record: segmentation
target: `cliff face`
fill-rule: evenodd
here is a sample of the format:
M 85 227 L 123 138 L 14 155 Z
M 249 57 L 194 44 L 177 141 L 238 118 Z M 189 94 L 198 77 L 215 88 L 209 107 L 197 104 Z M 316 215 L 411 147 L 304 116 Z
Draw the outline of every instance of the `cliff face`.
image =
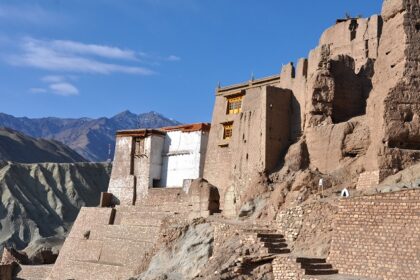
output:
M 106 191 L 109 179 L 110 165 L 106 164 L 81 163 L 73 164 L 59 164 L 55 163 L 35 164 L 26 164 L 8 163 L 2 162 L 0 166 L 0 194 L 1 198 L 0 211 L 0 245 L 4 242 L 10 245 L 14 245 L 17 249 L 23 249 L 30 242 L 46 237 L 64 237 L 76 218 L 81 206 L 97 206 L 99 202 L 100 192 Z
M 420 159 L 420 102 L 418 91 L 420 76 L 419 66 L 420 54 L 420 11 L 419 2 L 415 0 L 386 0 L 383 4 L 382 15 L 368 18 L 342 19 L 324 32 L 317 47 L 310 52 L 308 59 L 300 59 L 296 68 L 291 64 L 283 67 L 279 87 L 291 89 L 296 99 L 292 124 L 293 140 L 301 136 L 299 145 L 306 145 L 311 169 L 327 174 L 344 175 L 341 181 L 357 181 L 358 174 L 380 170 L 378 181 L 412 165 Z

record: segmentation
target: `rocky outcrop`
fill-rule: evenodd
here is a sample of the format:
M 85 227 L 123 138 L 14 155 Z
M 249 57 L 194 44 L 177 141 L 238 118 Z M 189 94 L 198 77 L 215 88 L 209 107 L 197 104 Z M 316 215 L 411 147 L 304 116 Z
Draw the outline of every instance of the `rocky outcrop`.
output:
M 338 20 L 336 24 L 324 32 L 317 47 L 311 51 L 307 60 L 300 59 L 295 71 L 293 64 L 285 65 L 282 71 L 279 87 L 292 90 L 301 114 L 301 139 L 305 140 L 309 161 L 309 168 L 325 174 L 335 174 L 342 181 L 358 181 L 351 179 L 366 171 L 370 172 L 381 170 L 381 179 L 410 166 L 420 160 L 420 107 L 418 95 L 418 88 L 420 83 L 419 58 L 420 40 L 419 23 L 420 11 L 419 2 L 414 0 L 385 0 L 381 17 L 376 15 L 366 19 L 360 18 L 350 18 Z M 291 145 L 286 158 L 286 167 L 295 172 L 299 169 L 304 169 L 297 159 L 302 158 L 297 150 L 300 144 Z
M 213 250 L 213 227 L 208 223 L 200 223 L 198 224 L 193 224 L 185 228 L 177 239 L 169 246 L 158 251 L 152 259 L 148 269 L 137 278 L 135 279 L 142 280 L 167 279 L 177 280 L 192 279 L 200 274 L 198 273 L 204 268 L 212 254 Z

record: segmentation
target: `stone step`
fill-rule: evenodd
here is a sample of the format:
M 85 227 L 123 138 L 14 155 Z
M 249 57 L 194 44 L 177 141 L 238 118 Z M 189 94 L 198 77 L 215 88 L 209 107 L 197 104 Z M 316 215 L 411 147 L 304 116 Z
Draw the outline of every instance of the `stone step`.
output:
M 324 263 L 319 264 L 311 263 L 301 263 L 301 268 L 304 269 L 331 269 L 334 267 L 330 264 Z
M 257 239 L 261 242 L 279 243 L 283 243 L 288 242 L 283 238 L 272 238 L 260 237 Z
M 142 213 L 140 214 L 147 213 L 162 213 L 166 212 L 175 213 L 186 213 L 191 211 L 192 207 L 191 205 L 185 204 L 181 204 L 174 202 L 176 203 L 164 203 L 160 205 L 152 205 L 146 204 L 131 206 L 125 207 L 127 206 L 119 206 L 116 208 L 118 213 L 118 209 L 122 209 L 121 211 L 133 212 Z
M 52 269 L 53 265 L 20 265 L 20 270 L 17 275 L 16 278 L 18 280 L 19 279 L 32 280 L 43 280 L 47 279 L 48 276 Z
M 296 262 L 301 263 L 326 263 L 326 259 L 322 258 L 318 258 L 302 257 L 298 257 L 297 259 L 296 257 Z
M 287 249 L 272 249 L 268 248 L 267 253 L 272 254 L 286 254 L 291 252 L 290 249 L 286 248 Z
M 148 202 L 134 206 L 140 208 L 140 211 L 147 212 L 170 212 L 183 213 L 191 211 L 192 205 L 186 203 L 182 203 L 176 202 L 170 201 L 172 202 L 167 202 L 159 203 L 158 205 Z
M 124 212 L 123 213 L 117 214 L 114 223 L 118 225 L 123 225 L 144 226 L 160 226 L 163 219 L 169 215 L 166 213 L 152 214 L 149 216 L 143 215 L 145 216 L 140 216 L 136 213 Z
M 146 215 L 150 213 L 152 214 L 157 213 L 162 213 L 171 212 L 175 212 L 173 211 L 163 211 L 157 206 L 153 206 L 142 205 L 138 206 L 118 206 L 115 208 L 117 212 L 124 212 L 137 213 L 140 215 Z
M 159 231 L 159 227 L 153 226 L 132 225 L 128 225 L 122 224 L 117 225 L 99 225 L 94 227 L 90 232 L 89 239 L 94 240 L 116 239 L 120 239 L 138 241 L 142 241 L 149 242 L 157 238 Z
M 101 249 L 101 253 L 98 262 L 101 263 L 120 264 L 125 266 L 123 267 L 138 267 L 143 261 L 144 255 L 148 250 L 152 248 L 154 244 L 153 240 L 146 242 L 143 241 L 139 242 L 128 240 L 120 239 L 110 239 L 105 242 L 104 243 Z
M 65 262 L 71 260 L 85 262 L 96 262 L 100 261 L 114 263 L 119 263 L 123 264 L 127 263 L 136 262 L 143 255 L 138 252 L 144 252 L 153 246 L 153 240 L 147 241 L 136 241 L 125 239 L 121 238 L 111 238 L 99 240 L 67 238 L 60 253 L 56 263 Z
M 257 237 L 262 238 L 284 238 L 284 235 L 276 233 L 259 233 L 258 232 Z
M 172 202 L 175 201 L 187 203 L 190 201 L 190 198 L 182 189 L 178 188 L 158 188 L 154 189 L 150 189 L 148 190 L 148 194 L 144 198 L 137 201 L 136 204 L 149 203 L 147 202 L 158 203 Z
M 274 248 L 284 248 L 288 247 L 288 244 L 286 243 L 270 243 L 264 242 L 263 245 L 264 247 L 273 249 Z
M 338 270 L 334 269 L 305 269 L 305 275 L 327 275 L 338 274 Z
M 66 260 L 66 264 L 54 270 L 50 275 L 49 279 L 53 280 L 74 279 L 92 280 L 103 279 L 127 279 L 134 276 L 134 272 L 126 267 L 109 263 L 89 262 L 85 262 L 73 260 Z
M 174 214 L 174 211 L 149 211 L 151 212 L 145 211 L 137 211 L 137 209 L 131 209 L 127 208 L 129 209 L 125 209 L 117 210 L 116 212 L 116 216 L 121 215 L 134 215 L 139 218 L 146 218 L 155 217 L 160 218 L 164 217 L 168 215 Z M 135 207 L 130 207 L 133 208 L 137 208 Z
M 182 188 L 152 188 L 148 190 L 148 195 L 147 193 L 146 199 L 156 197 L 176 197 L 186 195 Z

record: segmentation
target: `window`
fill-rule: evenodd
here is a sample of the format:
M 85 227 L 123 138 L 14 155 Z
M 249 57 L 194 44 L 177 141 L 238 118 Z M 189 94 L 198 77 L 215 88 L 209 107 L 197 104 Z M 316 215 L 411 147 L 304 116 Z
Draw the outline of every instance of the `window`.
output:
M 223 139 L 225 140 L 229 140 L 232 136 L 233 123 L 227 123 L 223 124 L 223 129 L 224 127 L 223 134 Z
M 240 96 L 230 97 L 227 98 L 227 114 L 237 114 L 241 112 L 241 108 L 243 95 Z
M 139 157 L 144 156 L 145 151 L 144 148 L 144 138 L 137 137 L 133 140 L 135 141 L 134 154 L 135 157 Z
M 161 184 L 161 180 L 157 179 L 153 179 L 152 184 L 154 189 L 155 188 L 162 188 Z

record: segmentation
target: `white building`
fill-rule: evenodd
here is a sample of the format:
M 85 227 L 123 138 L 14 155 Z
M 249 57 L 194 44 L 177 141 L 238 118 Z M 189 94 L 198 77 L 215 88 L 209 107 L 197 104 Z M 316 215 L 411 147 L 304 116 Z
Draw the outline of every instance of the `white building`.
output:
M 204 163 L 210 125 L 205 123 L 192 124 L 156 129 L 126 130 L 117 132 L 116 139 L 116 146 L 111 177 L 108 192 L 112 193 L 121 203 L 130 205 L 135 204 L 136 199 L 145 196 L 149 188 L 165 188 L 182 187 L 189 184 L 191 180 L 199 178 L 203 176 Z

